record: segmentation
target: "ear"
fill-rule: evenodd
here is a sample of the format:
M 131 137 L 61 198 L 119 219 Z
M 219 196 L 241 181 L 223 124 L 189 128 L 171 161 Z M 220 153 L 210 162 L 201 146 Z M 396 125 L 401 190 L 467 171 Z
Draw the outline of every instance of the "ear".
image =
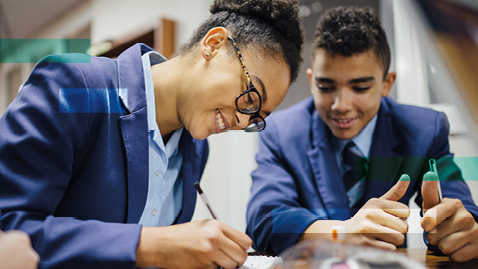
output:
M 382 96 L 384 97 L 388 96 L 391 90 L 396 78 L 396 72 L 391 72 L 386 75 L 386 76 L 383 83 Z
M 216 27 L 209 30 L 208 32 L 203 38 L 200 44 L 201 53 L 203 58 L 207 61 L 211 59 L 216 55 L 218 50 L 225 46 L 227 44 L 228 30 L 222 27 Z
M 312 76 L 312 72 L 311 68 L 309 68 L 305 71 L 307 72 L 307 76 L 309 80 L 310 84 L 311 82 Z
M 313 80 L 312 74 L 312 70 L 313 69 L 309 68 L 306 70 L 307 74 L 307 75 L 309 82 L 311 93 L 314 94 L 314 85 L 312 80 Z

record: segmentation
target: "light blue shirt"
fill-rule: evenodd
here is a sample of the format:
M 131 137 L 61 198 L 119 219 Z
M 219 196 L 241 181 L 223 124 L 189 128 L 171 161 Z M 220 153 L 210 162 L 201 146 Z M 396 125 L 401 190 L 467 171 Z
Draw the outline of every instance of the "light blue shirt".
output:
M 369 157 L 369 154 L 372 141 L 373 134 L 376 126 L 377 116 L 376 114 L 372 119 L 358 135 L 353 138 L 349 140 L 345 140 L 335 139 L 336 142 L 334 147 L 335 155 L 342 177 L 344 176 L 345 170 L 342 153 L 346 145 L 349 141 L 353 141 L 355 145 L 352 150 L 363 157 Z M 359 200 L 363 197 L 365 186 L 365 178 L 363 178 L 357 182 L 347 191 L 347 195 L 350 207 L 356 205 Z
M 167 60 L 157 52 L 151 51 L 142 56 L 145 85 L 147 110 L 148 129 L 149 141 L 149 178 L 147 200 L 141 217 L 139 223 L 145 226 L 167 226 L 172 224 L 177 217 L 182 207 L 182 191 L 183 181 L 178 179 L 183 160 L 182 154 L 178 149 L 179 142 L 183 129 L 182 128 L 173 132 L 166 145 L 165 145 L 156 121 L 156 111 L 153 82 L 151 70 L 151 66 Z
M 376 126 L 377 118 L 376 114 L 372 119 L 359 134 L 352 138 L 353 139 L 347 140 L 335 139 L 336 142 L 334 147 L 334 151 L 337 163 L 342 174 L 343 175 L 345 171 L 342 158 L 342 152 L 344 148 L 349 141 L 353 141 L 356 147 L 356 148 L 363 157 L 369 157 L 369 154 L 372 141 L 373 134 Z

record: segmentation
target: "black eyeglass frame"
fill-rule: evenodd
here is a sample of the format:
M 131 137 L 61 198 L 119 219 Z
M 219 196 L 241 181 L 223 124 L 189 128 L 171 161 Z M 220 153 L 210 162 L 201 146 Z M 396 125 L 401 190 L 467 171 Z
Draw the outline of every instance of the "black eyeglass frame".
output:
M 228 36 L 228 40 L 230 41 L 234 48 L 237 54 L 245 74 L 247 80 L 249 85 L 248 89 L 237 96 L 235 100 L 236 107 L 240 113 L 248 115 L 252 115 L 250 119 L 249 118 L 249 123 L 255 119 L 259 118 L 264 124 L 258 128 L 253 128 L 247 129 L 250 125 L 243 130 L 248 131 L 260 131 L 265 129 L 266 125 L 265 119 L 259 114 L 262 104 L 262 98 L 259 92 L 256 88 L 252 83 L 249 72 L 244 62 L 242 55 L 236 42 L 232 37 Z M 255 92 L 259 98 L 259 106 L 255 109 L 241 109 L 238 104 L 238 102 L 242 96 L 243 96 L 251 92 Z

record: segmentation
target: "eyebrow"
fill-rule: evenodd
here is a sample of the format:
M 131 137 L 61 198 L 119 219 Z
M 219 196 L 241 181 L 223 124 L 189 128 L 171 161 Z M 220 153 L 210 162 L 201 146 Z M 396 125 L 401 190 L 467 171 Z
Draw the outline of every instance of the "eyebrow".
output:
M 348 83 L 348 84 L 352 84 L 368 82 L 374 81 L 376 79 L 372 76 L 368 76 L 370 77 L 363 77 L 349 80 Z M 316 82 L 319 83 L 326 83 L 331 84 L 335 83 L 335 80 L 328 78 L 320 77 L 316 77 Z
M 364 77 L 350 80 L 348 83 L 348 84 L 352 84 L 368 82 L 374 81 L 376 79 L 372 76 L 368 76 L 370 77 Z
M 264 104 L 267 100 L 267 93 L 266 88 L 263 82 L 258 76 L 252 75 L 250 76 L 253 77 L 257 80 L 258 84 L 259 82 L 260 87 L 262 90 L 262 98 Z
M 263 82 L 258 76 L 252 75 L 251 74 L 251 78 L 252 80 L 252 76 L 257 81 L 259 85 L 262 90 L 262 100 L 264 104 L 267 100 L 267 91 L 265 86 Z M 266 117 L 270 115 L 273 112 L 269 111 L 266 111 L 262 110 L 262 111 L 266 116 Z
M 317 77 L 315 78 L 317 83 L 327 83 L 331 84 L 336 82 L 333 79 L 321 77 Z

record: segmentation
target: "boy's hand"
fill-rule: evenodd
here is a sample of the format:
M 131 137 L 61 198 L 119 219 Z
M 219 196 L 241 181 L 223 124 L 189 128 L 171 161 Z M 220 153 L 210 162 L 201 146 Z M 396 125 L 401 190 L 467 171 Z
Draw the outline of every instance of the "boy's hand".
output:
M 474 258 L 478 258 L 478 225 L 471 214 L 465 208 L 459 199 L 451 199 L 445 198 L 440 202 L 438 196 L 437 181 L 424 180 L 422 184 L 423 207 L 424 215 L 421 223 L 423 228 L 427 233 L 427 238 L 430 243 L 439 247 L 441 251 L 455 261 L 466 261 Z
M 410 211 L 407 205 L 397 202 L 405 193 L 410 183 L 410 179 L 407 175 L 403 175 L 397 183 L 386 193 L 382 197 L 371 199 L 349 220 L 345 221 L 345 226 L 347 241 L 352 243 L 377 247 L 385 249 L 395 250 L 397 246 L 402 245 L 405 239 L 405 234 L 408 230 L 408 225 L 405 220 L 409 216 Z

